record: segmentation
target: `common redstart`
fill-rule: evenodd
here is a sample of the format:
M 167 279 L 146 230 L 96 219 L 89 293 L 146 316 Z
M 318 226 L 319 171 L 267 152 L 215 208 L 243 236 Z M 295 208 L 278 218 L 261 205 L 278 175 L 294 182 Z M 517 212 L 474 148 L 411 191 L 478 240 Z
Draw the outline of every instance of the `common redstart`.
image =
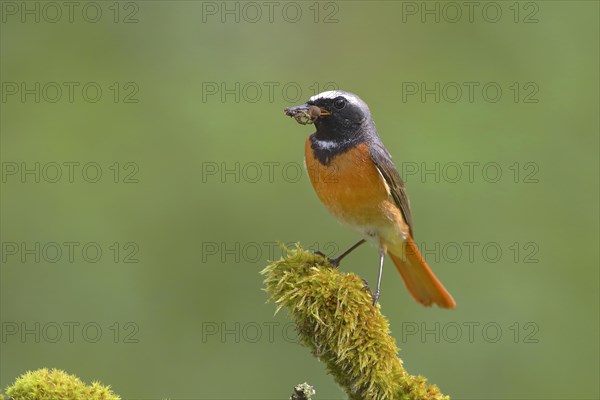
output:
M 331 264 L 337 267 L 342 259 L 368 239 L 373 241 L 379 246 L 379 271 L 376 291 L 373 295 L 373 304 L 378 303 L 384 258 L 387 253 L 398 269 L 410 293 L 420 303 L 428 307 L 434 303 L 443 308 L 455 308 L 456 303 L 450 294 L 435 276 L 421 255 L 413 239 L 413 224 L 406 189 L 389 153 L 378 135 L 367 104 L 356 95 L 348 92 L 337 90 L 324 92 L 310 98 L 306 104 L 285 109 L 286 115 L 294 117 L 299 124 L 315 124 L 316 132 L 308 137 L 305 143 L 305 164 L 312 184 L 320 200 L 336 218 L 358 231 L 364 238 L 336 258 L 330 259 Z

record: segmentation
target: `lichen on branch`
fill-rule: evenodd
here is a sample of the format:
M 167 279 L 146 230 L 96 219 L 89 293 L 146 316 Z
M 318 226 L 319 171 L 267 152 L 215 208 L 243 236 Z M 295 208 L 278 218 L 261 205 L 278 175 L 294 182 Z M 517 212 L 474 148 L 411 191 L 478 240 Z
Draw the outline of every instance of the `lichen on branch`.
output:
M 317 393 L 316 392 L 312 386 L 305 382 L 306 383 L 299 384 L 294 387 L 294 391 L 291 397 L 290 396 L 290 400 L 311 400 L 311 396 L 315 395 Z
M 313 355 L 323 362 L 336 381 L 346 392 L 351 400 L 380 400 L 384 399 L 423 400 L 448 400 L 435 385 L 428 384 L 424 377 L 411 375 L 406 372 L 398 355 L 399 350 L 390 334 L 388 320 L 381 314 L 379 305 L 373 307 L 370 291 L 366 289 L 361 278 L 351 273 L 343 273 L 329 264 L 325 258 L 312 252 L 304 250 L 298 245 L 295 249 L 284 248 L 286 256 L 270 264 L 261 272 L 265 277 L 265 289 L 270 295 L 269 300 L 276 304 L 276 312 L 286 307 L 295 321 L 301 342 L 312 350 Z

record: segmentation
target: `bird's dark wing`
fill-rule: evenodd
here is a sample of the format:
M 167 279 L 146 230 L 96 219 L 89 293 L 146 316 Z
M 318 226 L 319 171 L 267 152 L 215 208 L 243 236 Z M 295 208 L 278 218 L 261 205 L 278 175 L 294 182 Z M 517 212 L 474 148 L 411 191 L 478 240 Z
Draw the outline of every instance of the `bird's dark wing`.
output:
M 388 151 L 385 148 L 381 142 L 376 141 L 369 146 L 370 150 L 370 156 L 373 161 L 388 185 L 395 203 L 399 208 L 409 228 L 411 236 L 413 236 L 413 227 L 409 201 L 404 185 L 404 183 L 397 170 Z

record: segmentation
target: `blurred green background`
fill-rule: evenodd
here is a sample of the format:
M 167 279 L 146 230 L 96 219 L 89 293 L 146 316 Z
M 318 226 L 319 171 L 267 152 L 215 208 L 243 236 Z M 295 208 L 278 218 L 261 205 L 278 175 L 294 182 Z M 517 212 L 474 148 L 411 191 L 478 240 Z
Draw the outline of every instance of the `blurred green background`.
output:
M 68 8 L 58 3 L 62 15 L 46 3 L 2 1 L 1 38 L 1 138 L 2 176 L 1 357 L 0 386 L 5 387 L 27 369 L 58 367 L 89 381 L 99 379 L 127 399 L 286 399 L 295 384 L 307 381 L 316 387 L 318 400 L 345 398 L 322 365 L 294 341 L 295 333 L 285 312 L 273 316 L 274 306 L 266 303 L 259 271 L 282 252 L 272 249 L 276 240 L 336 253 L 359 238 L 334 220 L 318 201 L 302 168 L 304 140 L 315 128 L 296 125 L 282 110 L 330 87 L 356 92 L 369 104 L 381 136 L 406 180 L 414 217 L 417 243 L 430 249 L 426 259 L 459 303 L 455 311 L 425 308 L 412 301 L 389 259 L 385 267 L 381 302 L 409 373 L 424 375 L 454 399 L 595 399 L 599 397 L 598 150 L 599 7 L 596 1 L 477 2 L 470 20 L 468 7 L 437 2 L 287 2 L 263 3 L 156 1 L 76 3 L 71 19 Z M 364 246 L 341 265 L 371 281 L 376 280 L 377 250 Z M 440 97 L 406 92 L 415 88 L 436 89 Z M 471 102 L 464 82 L 476 82 Z M 438 165 L 440 177 L 420 173 Z M 490 99 L 499 85 L 503 93 L 495 103 Z M 477 163 L 471 180 L 465 163 Z M 454 166 L 461 165 L 461 179 L 455 179 Z M 456 102 L 455 86 L 465 89 Z M 471 258 L 466 243 L 476 242 Z

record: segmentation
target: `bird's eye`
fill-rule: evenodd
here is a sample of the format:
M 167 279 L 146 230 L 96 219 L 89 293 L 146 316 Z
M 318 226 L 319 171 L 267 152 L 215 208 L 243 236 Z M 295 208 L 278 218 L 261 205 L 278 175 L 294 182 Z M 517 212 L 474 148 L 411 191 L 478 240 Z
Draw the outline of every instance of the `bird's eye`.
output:
M 345 107 L 346 103 L 346 99 L 343 97 L 336 97 L 338 98 L 334 99 L 334 107 L 337 109 L 342 109 Z

